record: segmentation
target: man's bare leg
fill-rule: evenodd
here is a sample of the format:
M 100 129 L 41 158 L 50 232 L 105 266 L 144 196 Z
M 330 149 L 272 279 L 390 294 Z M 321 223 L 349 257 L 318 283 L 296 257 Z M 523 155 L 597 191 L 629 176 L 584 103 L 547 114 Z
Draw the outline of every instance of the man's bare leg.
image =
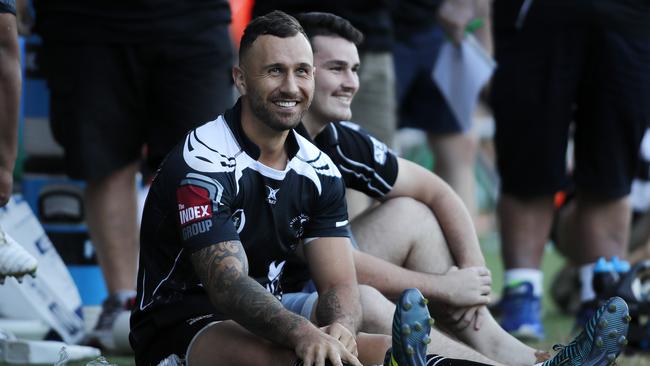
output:
M 243 366 L 247 365 L 254 366 L 293 366 L 297 360 L 296 356 L 292 350 L 280 347 L 255 335 L 231 320 L 210 325 L 197 336 L 190 348 L 187 358 L 188 366 Z M 359 360 L 365 365 L 383 365 L 385 353 L 391 346 L 391 336 L 360 333 L 357 339 L 357 343 L 359 351 Z
M 473 218 L 477 214 L 475 184 L 474 167 L 478 143 L 475 137 L 468 133 L 454 133 L 456 134 L 436 135 L 428 135 L 429 145 L 435 154 L 435 166 L 434 170 L 444 181 L 448 183 L 461 198 Z
M 554 209 L 552 196 L 526 200 L 519 199 L 507 194 L 502 194 L 499 204 L 498 211 L 502 244 L 502 255 L 506 269 L 519 268 L 531 268 L 540 269 L 544 247 L 547 241 L 552 222 Z
M 572 260 L 578 265 L 596 262 L 599 257 L 611 258 L 612 256 L 625 257 L 626 253 L 630 229 L 631 211 L 627 197 L 616 199 L 606 200 L 578 194 L 576 201 L 575 214 L 575 242 L 568 245 L 566 249 Z
M 393 315 L 395 311 L 395 304 L 391 302 L 378 291 L 370 286 L 362 285 L 359 287 L 363 314 L 361 330 L 365 332 L 383 334 L 388 335 L 392 334 L 392 329 Z M 498 364 L 497 363 L 464 344 L 454 340 L 443 333 L 436 329 L 432 329 L 430 335 L 431 341 L 427 349 L 428 353 L 441 355 L 451 358 L 462 359 L 494 365 Z M 533 365 L 532 361 L 529 365 Z
M 445 273 L 454 263 L 439 226 L 428 207 L 414 200 L 400 198 L 387 201 L 360 216 L 352 222 L 352 231 L 361 250 L 395 264 L 400 265 L 415 271 L 427 273 Z M 482 354 L 494 360 L 512 365 L 531 365 L 536 362 L 535 349 L 527 346 L 503 330 L 485 308 L 480 311 L 485 315 L 482 327 L 477 331 L 470 327 L 454 334 L 462 341 Z M 368 302 L 373 302 L 374 306 L 368 309 L 377 311 L 375 314 L 365 314 L 368 310 L 364 308 L 364 323 L 386 323 L 389 327 L 382 330 L 390 333 L 390 321 L 385 314 L 392 314 L 394 306 L 390 309 L 382 302 L 362 299 L 362 305 Z M 444 351 L 435 347 L 431 352 L 458 357 L 454 350 L 460 350 L 458 343 L 450 340 L 441 334 L 432 334 L 432 345 L 449 348 Z M 379 316 L 380 320 L 365 320 L 366 316 L 370 318 Z M 373 295 L 366 291 L 362 291 L 362 296 Z M 483 359 L 477 359 L 478 362 L 487 362 Z M 387 308 L 378 311 L 379 306 Z M 463 352 L 464 358 L 469 358 Z M 425 297 L 429 295 L 423 291 Z
M 139 250 L 135 177 L 138 167 L 138 163 L 134 162 L 100 180 L 88 182 L 85 193 L 86 217 L 89 231 L 106 284 L 109 294 L 115 294 L 121 291 L 135 291 L 138 252 Z

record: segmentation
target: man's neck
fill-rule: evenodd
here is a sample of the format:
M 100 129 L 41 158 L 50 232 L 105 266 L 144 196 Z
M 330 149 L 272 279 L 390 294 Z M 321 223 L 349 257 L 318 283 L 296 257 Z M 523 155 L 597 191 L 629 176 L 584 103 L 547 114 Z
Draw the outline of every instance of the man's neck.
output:
M 287 164 L 288 156 L 285 147 L 285 143 L 290 130 L 279 132 L 269 127 L 258 119 L 252 112 L 248 103 L 243 103 L 241 111 L 241 122 L 242 128 L 245 134 L 251 141 L 257 145 L 260 150 L 260 156 L 258 161 L 265 165 L 278 170 L 284 170 Z
M 316 117 L 311 113 L 307 112 L 303 118 L 302 122 L 310 137 L 313 139 L 327 126 L 328 122 L 324 122 Z

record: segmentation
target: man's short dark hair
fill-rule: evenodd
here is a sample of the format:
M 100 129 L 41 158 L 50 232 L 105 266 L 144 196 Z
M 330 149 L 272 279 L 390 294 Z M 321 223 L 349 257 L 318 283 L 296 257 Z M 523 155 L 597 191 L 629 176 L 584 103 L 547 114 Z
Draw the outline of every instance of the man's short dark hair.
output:
M 282 38 L 292 37 L 298 34 L 303 34 L 308 39 L 307 35 L 298 21 L 293 17 L 281 11 L 275 10 L 265 15 L 257 17 L 251 21 L 245 29 L 240 42 L 239 55 L 239 59 L 242 60 L 244 55 L 248 51 L 255 40 L 262 35 L 270 35 Z
M 310 41 L 317 36 L 333 36 L 343 38 L 359 46 L 363 40 L 363 34 L 346 19 L 330 13 L 318 12 L 310 12 L 306 13 L 301 13 L 296 15 L 297 20 L 299 21 L 306 33 Z

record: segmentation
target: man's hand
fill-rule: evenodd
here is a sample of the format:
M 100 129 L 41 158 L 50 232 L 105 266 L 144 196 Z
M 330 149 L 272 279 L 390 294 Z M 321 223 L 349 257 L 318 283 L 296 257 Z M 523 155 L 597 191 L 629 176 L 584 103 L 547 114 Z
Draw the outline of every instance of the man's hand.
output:
M 485 316 L 480 310 L 486 306 L 471 306 L 473 307 L 459 308 L 453 309 L 449 317 L 450 319 L 449 325 L 457 331 L 461 331 L 472 325 L 474 330 L 479 330 L 483 322 Z
M 438 10 L 437 19 L 440 25 L 455 44 L 460 44 L 464 38 L 465 34 L 465 29 L 468 23 L 475 17 L 476 11 L 476 0 L 444 0 L 439 9 Z
M 309 366 L 313 365 L 320 366 L 325 366 L 325 361 L 329 360 L 333 366 L 343 366 L 343 361 L 356 366 L 363 366 L 354 354 L 348 350 L 346 346 L 330 334 L 319 329 L 316 331 L 307 333 L 302 335 L 296 342 L 294 350 L 298 358 L 302 360 L 305 366 Z M 339 325 L 339 327 L 345 329 L 345 327 Z
M 7 204 L 11 196 L 12 191 L 13 173 L 12 171 L 4 168 L 0 167 L 0 208 Z
M 336 322 L 332 324 L 321 328 L 319 328 L 323 331 L 341 342 L 349 352 L 350 351 L 353 355 L 358 356 L 358 352 L 356 340 L 354 334 L 351 333 L 350 330 L 341 324 Z
M 444 288 L 446 296 L 446 304 L 453 307 L 467 307 L 488 304 L 492 281 L 490 271 L 485 267 L 471 267 L 460 269 L 453 265 L 444 276 Z

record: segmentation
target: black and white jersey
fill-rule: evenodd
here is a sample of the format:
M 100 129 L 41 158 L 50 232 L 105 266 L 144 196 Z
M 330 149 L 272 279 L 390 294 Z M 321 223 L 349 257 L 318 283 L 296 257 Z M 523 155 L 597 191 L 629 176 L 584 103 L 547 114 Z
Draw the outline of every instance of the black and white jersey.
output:
M 307 245 L 312 237 L 349 237 L 347 213 L 344 197 L 344 184 L 338 170 L 329 157 L 295 131 L 290 131 L 286 143 L 289 160 L 283 172 L 258 163 L 259 148 L 245 136 L 240 123 L 240 101 L 234 107 L 216 120 L 205 124 L 187 134 L 183 142 L 172 150 L 157 173 L 146 200 L 141 227 L 141 246 L 137 301 L 132 318 L 132 337 L 138 337 L 138 328 L 152 322 L 159 328 L 181 320 L 215 312 L 191 264 L 190 257 L 193 252 L 217 243 L 232 240 L 240 240 L 245 248 L 249 266 L 249 274 L 276 296 L 280 296 L 279 280 L 286 260 L 294 254 L 294 250 L 301 241 Z
M 319 149 L 328 154 L 341 173 L 346 187 L 362 192 L 372 197 L 381 199 L 390 192 L 397 178 L 398 170 L 397 158 L 384 143 L 372 136 L 358 125 L 351 122 L 342 121 L 330 123 L 317 135 L 313 141 Z M 294 292 L 302 291 L 304 284 L 311 278 L 307 266 L 299 260 L 292 260 L 287 264 L 286 273 L 283 279 L 283 285 L 287 291 Z M 296 130 L 305 137 L 309 138 L 307 130 L 301 125 Z
M 372 136 L 355 123 L 342 121 L 330 123 L 314 139 L 316 146 L 327 154 L 334 162 L 342 174 L 346 187 L 360 191 L 374 198 L 381 198 L 390 192 L 396 180 L 398 172 L 397 158 L 384 143 Z

